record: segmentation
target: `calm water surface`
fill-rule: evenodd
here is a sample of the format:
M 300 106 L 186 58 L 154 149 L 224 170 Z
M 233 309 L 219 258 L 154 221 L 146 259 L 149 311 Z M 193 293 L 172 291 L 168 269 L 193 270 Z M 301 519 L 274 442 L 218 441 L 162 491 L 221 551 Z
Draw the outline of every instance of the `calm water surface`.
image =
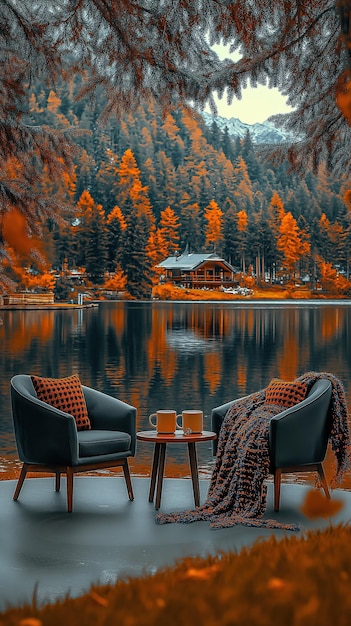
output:
M 9 389 L 9 381 L 14 374 L 25 373 L 56 377 L 78 373 L 83 383 L 119 398 L 137 407 L 137 430 L 148 429 L 148 415 L 160 408 L 171 408 L 181 413 L 182 409 L 201 408 L 204 412 L 205 429 L 210 429 L 210 415 L 212 407 L 265 387 L 273 377 L 292 379 L 309 370 L 332 372 L 343 381 L 350 407 L 351 399 L 351 303 L 277 303 L 147 302 L 102 302 L 98 307 L 80 310 L 0 311 L 0 337 L 1 345 L 0 368 L 0 470 L 18 466 L 12 428 Z M 185 446 L 170 446 L 165 471 L 168 476 L 189 476 Z M 130 465 L 134 474 L 149 475 L 152 452 L 151 445 L 139 443 L 136 457 Z M 200 476 L 210 475 L 212 467 L 211 444 L 198 445 Z

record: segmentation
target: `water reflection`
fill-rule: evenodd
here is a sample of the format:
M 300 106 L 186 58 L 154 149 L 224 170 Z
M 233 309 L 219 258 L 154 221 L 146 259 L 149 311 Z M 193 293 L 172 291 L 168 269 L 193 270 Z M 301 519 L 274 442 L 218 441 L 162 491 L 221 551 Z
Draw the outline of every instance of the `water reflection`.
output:
M 344 382 L 349 404 L 351 399 L 350 370 L 351 307 L 343 303 L 321 305 L 280 303 L 247 304 L 227 303 L 108 302 L 100 304 L 97 308 L 71 311 L 2 311 L 0 367 L 1 371 L 0 424 L 1 433 L 0 452 L 4 459 L 16 459 L 10 412 L 9 379 L 16 373 L 28 373 L 56 377 L 78 373 L 83 383 L 120 398 L 138 407 L 138 430 L 148 429 L 148 415 L 159 408 L 171 408 L 179 412 L 183 409 L 200 408 L 204 411 L 205 428 L 210 429 L 210 411 L 214 406 L 265 387 L 273 376 L 291 379 L 309 370 L 331 371 Z M 189 475 L 185 448 L 174 450 L 170 448 L 166 470 L 167 475 Z M 133 473 L 149 474 L 152 451 L 147 444 L 139 444 L 137 456 L 132 465 Z M 206 475 L 212 470 L 211 444 L 204 444 L 198 448 L 200 469 Z

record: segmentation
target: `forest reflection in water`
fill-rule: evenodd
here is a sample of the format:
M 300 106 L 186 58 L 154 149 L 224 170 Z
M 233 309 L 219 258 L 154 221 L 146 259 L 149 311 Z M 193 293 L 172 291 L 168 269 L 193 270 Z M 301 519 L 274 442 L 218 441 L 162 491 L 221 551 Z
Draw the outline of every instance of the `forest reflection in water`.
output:
M 148 415 L 160 408 L 173 408 L 179 413 L 184 409 L 202 409 L 204 413 L 204 427 L 209 430 L 211 409 L 227 401 L 256 391 L 266 386 L 273 377 L 292 380 L 306 371 L 330 371 L 344 382 L 349 407 L 351 400 L 351 361 L 349 348 L 351 337 L 351 302 L 321 303 L 280 302 L 242 302 L 101 302 L 98 307 L 72 310 L 1 310 L 0 339 L 1 343 L 0 452 L 2 471 L 7 473 L 18 466 L 11 419 L 9 381 L 15 373 L 27 373 L 55 377 L 78 373 L 83 383 L 119 398 L 137 407 L 137 430 L 149 429 Z M 186 446 L 169 446 L 165 470 L 166 476 L 189 476 Z M 138 475 L 149 475 L 153 450 L 149 444 L 139 442 L 136 457 L 131 462 L 132 473 Z M 211 443 L 198 445 L 200 476 L 209 476 L 213 466 Z M 327 470 L 330 475 L 333 471 L 333 460 L 328 457 Z M 351 478 L 347 478 L 343 486 L 351 489 Z

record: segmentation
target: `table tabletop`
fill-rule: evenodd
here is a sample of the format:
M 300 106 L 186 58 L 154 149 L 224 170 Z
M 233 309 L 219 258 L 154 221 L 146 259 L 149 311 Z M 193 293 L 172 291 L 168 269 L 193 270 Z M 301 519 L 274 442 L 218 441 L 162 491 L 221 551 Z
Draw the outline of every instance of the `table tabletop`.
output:
M 155 443 L 194 443 L 213 440 L 217 437 L 216 433 L 211 431 L 202 431 L 201 433 L 197 433 L 185 434 L 183 430 L 179 429 L 173 433 L 167 434 L 159 433 L 155 430 L 141 431 L 137 432 L 137 439 L 143 441 L 147 441 Z

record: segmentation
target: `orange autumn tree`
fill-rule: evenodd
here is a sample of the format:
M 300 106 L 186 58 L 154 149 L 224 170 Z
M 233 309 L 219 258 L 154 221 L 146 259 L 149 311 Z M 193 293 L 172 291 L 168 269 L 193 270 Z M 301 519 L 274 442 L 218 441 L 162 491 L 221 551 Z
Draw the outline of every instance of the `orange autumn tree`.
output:
M 161 211 L 159 226 L 160 235 L 165 243 L 166 252 L 166 256 L 171 256 L 175 254 L 175 252 L 179 251 L 179 236 L 180 222 L 178 217 L 169 205 L 165 210 Z
M 253 198 L 252 184 L 249 176 L 247 167 L 246 163 L 242 157 L 238 157 L 234 170 L 235 189 L 234 194 L 234 199 L 237 206 L 247 210 L 252 202 Z
M 289 280 L 293 280 L 298 272 L 297 263 L 302 257 L 310 252 L 310 243 L 303 237 L 295 219 L 289 211 L 283 216 L 279 230 L 279 236 L 277 242 L 277 248 L 282 252 L 283 258 L 283 266 L 287 272 Z
M 321 247 L 320 252 L 326 262 L 331 262 L 336 263 L 341 253 L 342 246 L 345 236 L 344 230 L 341 224 L 336 221 L 333 223 L 329 220 L 324 212 L 323 212 L 319 220 Z
M 319 279 L 323 290 L 330 293 L 346 295 L 350 295 L 351 291 L 351 287 L 350 282 L 344 276 L 340 275 L 332 264 L 327 262 L 323 259 L 321 257 L 317 257 L 317 263 L 319 274 Z
M 158 277 L 163 273 L 159 267 L 158 269 L 158 264 L 164 260 L 168 256 L 167 251 L 168 247 L 166 242 L 162 235 L 161 230 L 154 225 L 152 225 L 151 229 L 148 243 L 147 248 L 147 255 L 151 258 L 152 262 L 154 276 L 153 277 L 153 282 L 158 281 Z
M 277 245 L 277 242 L 280 236 L 280 229 L 282 220 L 286 213 L 283 201 L 280 195 L 276 192 L 274 192 L 271 198 L 267 211 L 267 223 L 274 240 L 274 247 L 271 251 L 271 264 L 272 268 L 271 273 L 271 278 L 275 278 L 274 274 L 276 270 L 282 263 L 282 252 Z
M 127 282 L 127 278 L 120 265 L 117 262 L 113 273 L 109 273 L 105 275 L 105 280 L 102 286 L 105 291 L 109 291 L 116 292 L 122 291 L 126 288 Z
M 1 229 L 5 252 L 4 267 L 5 274 L 3 278 L 5 287 L 10 290 L 16 288 L 21 289 L 41 291 L 51 291 L 55 288 L 56 279 L 49 271 L 45 256 L 43 250 L 42 242 L 29 231 L 27 223 L 22 213 L 17 208 L 7 212 L 3 215 Z
M 24 289 L 29 291 L 40 292 L 49 292 L 54 290 L 56 283 L 56 279 L 54 275 L 42 267 L 42 273 L 32 273 L 28 271 L 24 271 L 20 266 L 16 266 L 15 270 L 18 275 L 20 280 L 19 287 L 20 289 Z
M 132 150 L 127 149 L 121 159 L 118 173 L 119 177 L 118 203 L 122 210 L 126 221 L 126 228 L 124 234 L 124 243 L 121 258 L 121 266 L 127 277 L 127 288 L 132 297 L 140 298 L 149 297 L 151 293 L 153 281 L 153 260 L 150 251 L 152 231 L 155 225 L 155 221 L 148 193 L 148 187 L 142 184 L 140 171 Z
M 206 235 L 206 246 L 213 246 L 213 251 L 215 252 L 218 245 L 223 239 L 223 213 L 216 201 L 212 199 L 209 204 L 205 209 L 204 214 L 205 219 L 207 223 L 205 231 Z
M 163 272 L 162 268 L 159 267 L 159 263 L 166 259 L 167 257 L 175 254 L 179 249 L 179 242 L 180 238 L 179 234 L 180 224 L 179 219 L 172 208 L 168 206 L 165 210 L 161 211 L 158 228 L 154 225 L 152 225 L 147 250 L 148 255 L 152 259 L 153 269 L 153 283 L 156 284 Z
M 78 262 L 79 266 L 85 267 L 88 276 L 91 281 L 96 284 L 103 284 L 107 263 L 107 230 L 104 210 L 100 204 L 96 204 L 89 191 L 84 190 L 79 199 L 77 205 L 79 224 L 76 230 L 76 240 L 79 253 L 78 258 Z
M 276 192 L 274 192 L 271 199 L 270 203 L 268 207 L 268 219 L 269 225 L 273 234 L 276 238 L 279 236 L 280 228 L 282 220 L 286 213 L 283 201 L 279 194 Z

